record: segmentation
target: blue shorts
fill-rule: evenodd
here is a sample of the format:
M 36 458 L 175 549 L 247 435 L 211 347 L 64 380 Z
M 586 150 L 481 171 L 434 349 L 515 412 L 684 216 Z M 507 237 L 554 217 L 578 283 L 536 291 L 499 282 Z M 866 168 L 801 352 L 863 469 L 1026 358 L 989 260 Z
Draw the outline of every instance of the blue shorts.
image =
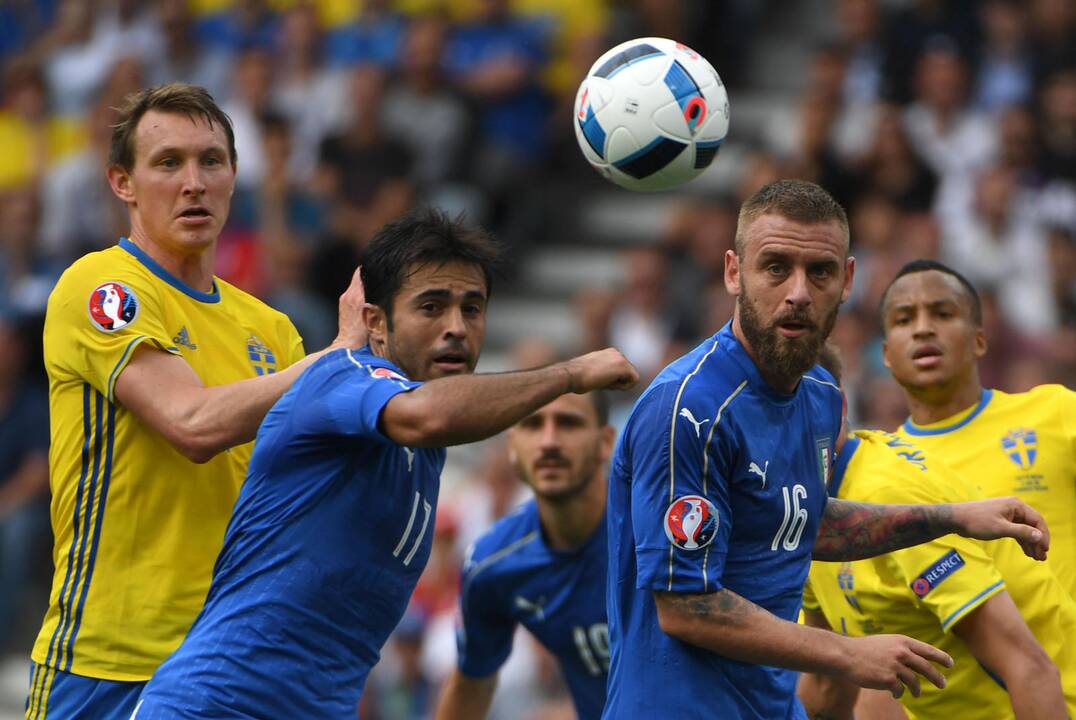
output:
M 31 662 L 30 677 L 30 691 L 27 701 L 25 720 L 129 720 L 135 708 L 139 696 L 146 682 L 129 682 L 104 680 L 76 675 Z

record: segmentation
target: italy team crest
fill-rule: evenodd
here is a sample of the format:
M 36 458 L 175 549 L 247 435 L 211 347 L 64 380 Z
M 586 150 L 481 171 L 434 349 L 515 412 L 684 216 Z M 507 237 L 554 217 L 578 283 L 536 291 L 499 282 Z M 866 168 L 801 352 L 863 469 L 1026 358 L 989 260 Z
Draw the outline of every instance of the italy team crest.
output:
M 718 515 L 712 503 L 702 496 L 688 495 L 676 499 L 666 511 L 664 519 L 664 528 L 669 541 L 683 550 L 696 550 L 708 546 L 715 537 L 719 523 Z
M 1034 429 L 1018 428 L 1012 430 L 1001 439 L 1001 444 L 1008 457 L 1022 470 L 1028 470 L 1034 465 L 1037 454 L 1037 434 Z
M 92 291 L 89 299 L 88 308 L 90 319 L 97 328 L 105 332 L 114 332 L 132 323 L 137 316 L 139 308 L 139 302 L 135 294 L 126 286 L 119 283 L 109 281 L 101 284 Z

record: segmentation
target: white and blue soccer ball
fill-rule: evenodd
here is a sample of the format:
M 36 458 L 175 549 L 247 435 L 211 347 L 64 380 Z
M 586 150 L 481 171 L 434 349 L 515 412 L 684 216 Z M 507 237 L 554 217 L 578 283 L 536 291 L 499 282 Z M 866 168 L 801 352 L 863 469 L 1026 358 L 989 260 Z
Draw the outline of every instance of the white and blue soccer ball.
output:
M 652 191 L 668 189 L 697 177 L 712 163 L 729 129 L 729 104 L 725 87 L 713 66 L 699 54 L 679 42 L 662 38 L 640 38 L 617 45 L 597 59 L 582 82 L 576 96 L 574 121 L 577 140 L 585 157 L 600 173 L 618 185 L 633 191 Z

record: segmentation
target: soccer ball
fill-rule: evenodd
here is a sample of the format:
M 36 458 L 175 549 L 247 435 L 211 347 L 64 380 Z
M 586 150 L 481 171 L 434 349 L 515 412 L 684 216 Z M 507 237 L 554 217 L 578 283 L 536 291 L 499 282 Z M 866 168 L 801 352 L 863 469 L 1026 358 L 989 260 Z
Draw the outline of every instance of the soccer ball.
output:
M 575 102 L 575 132 L 581 151 L 594 168 L 613 182 L 629 190 L 650 191 L 669 189 L 696 177 L 711 164 L 729 128 L 729 104 L 725 87 L 711 63 L 684 44 L 662 38 L 639 38 L 616 46 L 597 59 L 580 85 Z

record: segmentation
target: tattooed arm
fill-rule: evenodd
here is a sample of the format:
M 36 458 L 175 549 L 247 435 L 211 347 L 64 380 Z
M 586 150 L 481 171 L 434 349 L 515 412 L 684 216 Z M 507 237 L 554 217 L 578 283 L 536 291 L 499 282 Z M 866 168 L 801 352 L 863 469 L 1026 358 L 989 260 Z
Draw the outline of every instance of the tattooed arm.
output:
M 1049 535 L 1045 522 L 1039 513 L 1018 499 L 1012 497 L 953 504 L 887 505 L 854 502 L 831 498 L 826 505 L 813 551 L 814 560 L 839 561 L 863 559 L 926 542 L 951 533 L 982 540 L 1012 537 L 1019 542 L 1028 556 L 1043 561 L 1049 546 Z
M 682 641 L 742 662 L 775 666 L 801 671 L 843 676 L 860 686 L 888 690 L 899 696 L 906 686 L 918 697 L 920 675 L 939 687 L 944 687 L 945 679 L 931 663 L 935 662 L 950 667 L 953 661 L 947 654 L 925 643 L 900 635 L 881 635 L 859 638 L 852 638 L 782 620 L 727 588 L 708 594 L 653 592 L 660 626 L 665 633 Z

